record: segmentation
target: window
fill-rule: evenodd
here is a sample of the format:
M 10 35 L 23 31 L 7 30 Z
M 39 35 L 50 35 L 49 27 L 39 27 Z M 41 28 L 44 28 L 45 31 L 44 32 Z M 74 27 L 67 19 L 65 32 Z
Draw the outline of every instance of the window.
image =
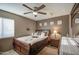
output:
M 58 23 L 56 24 L 61 25 L 62 24 L 62 20 L 60 20 L 56 22 Z
M 46 23 L 45 21 L 44 26 L 47 26 L 47 22 Z
M 77 24 L 79 23 L 79 18 L 76 18 L 75 21 L 76 25 Z
M 42 26 L 42 23 L 39 23 L 39 26 Z
M 2 18 L 0 18 L 0 38 L 2 35 Z
M 55 22 L 50 22 L 50 25 L 53 25 L 54 23 Z
M 13 37 L 14 35 L 14 20 L 5 18 L 0 18 L 0 36 L 1 38 L 8 37 Z

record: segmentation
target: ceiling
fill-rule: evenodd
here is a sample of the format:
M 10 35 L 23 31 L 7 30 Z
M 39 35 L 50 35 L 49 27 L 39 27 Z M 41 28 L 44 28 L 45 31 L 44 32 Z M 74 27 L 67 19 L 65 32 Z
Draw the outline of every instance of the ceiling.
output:
M 26 9 L 24 6 L 23 7 L 21 3 L 0 3 L 0 9 L 13 13 L 23 16 L 27 18 L 28 18 L 32 19 L 36 21 L 50 18 L 64 15 L 70 14 L 72 8 L 74 4 L 72 3 L 44 3 L 44 4 L 46 7 L 41 10 L 38 11 L 42 11 L 47 13 L 47 15 L 43 15 L 39 14 L 38 15 L 37 17 L 34 17 L 34 15 L 30 13 L 31 14 L 28 14 L 24 15 L 23 13 L 31 11 L 31 9 L 30 11 L 27 7 Z M 40 7 L 38 6 L 42 5 L 42 3 L 27 3 L 25 4 L 32 8 L 35 7 Z

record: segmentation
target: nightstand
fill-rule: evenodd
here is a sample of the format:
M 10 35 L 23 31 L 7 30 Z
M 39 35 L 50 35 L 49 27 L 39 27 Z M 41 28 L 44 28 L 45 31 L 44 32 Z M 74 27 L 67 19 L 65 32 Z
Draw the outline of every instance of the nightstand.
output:
M 50 45 L 55 47 L 58 48 L 60 43 L 60 39 L 51 39 L 51 41 Z

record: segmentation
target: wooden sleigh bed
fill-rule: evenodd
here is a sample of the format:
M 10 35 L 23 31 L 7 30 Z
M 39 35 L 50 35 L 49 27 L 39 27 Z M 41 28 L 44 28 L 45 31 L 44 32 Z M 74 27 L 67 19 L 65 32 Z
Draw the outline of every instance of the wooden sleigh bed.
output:
M 42 40 L 40 40 L 39 39 L 31 36 L 31 37 L 36 39 L 34 39 L 36 42 L 32 43 L 30 43 L 32 42 L 28 43 L 25 41 L 20 41 L 26 39 L 21 37 L 20 39 L 19 37 L 20 40 L 17 39 L 19 38 L 14 38 L 13 41 L 13 46 L 15 51 L 22 55 L 35 55 L 39 53 L 44 47 L 48 45 L 49 42 L 48 37 L 49 36 L 47 36 L 43 38 L 39 38 Z M 39 41 L 36 41 L 37 40 L 39 40 Z M 29 37 L 28 39 L 30 39 Z

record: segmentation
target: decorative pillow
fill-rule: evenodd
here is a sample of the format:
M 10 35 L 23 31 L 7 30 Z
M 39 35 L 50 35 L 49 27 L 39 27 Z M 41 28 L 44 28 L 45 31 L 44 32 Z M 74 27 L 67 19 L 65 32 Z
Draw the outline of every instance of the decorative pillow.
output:
M 41 33 L 42 32 L 38 31 L 37 35 L 41 35 Z
M 43 31 L 40 36 L 40 37 L 44 37 L 45 35 L 45 33 Z
M 36 32 L 35 31 L 34 36 L 37 36 L 38 33 Z
M 45 36 L 48 36 L 48 32 L 45 32 Z
M 38 38 L 38 36 L 31 36 L 34 38 Z
M 30 34 L 33 36 L 34 34 L 35 33 Z

